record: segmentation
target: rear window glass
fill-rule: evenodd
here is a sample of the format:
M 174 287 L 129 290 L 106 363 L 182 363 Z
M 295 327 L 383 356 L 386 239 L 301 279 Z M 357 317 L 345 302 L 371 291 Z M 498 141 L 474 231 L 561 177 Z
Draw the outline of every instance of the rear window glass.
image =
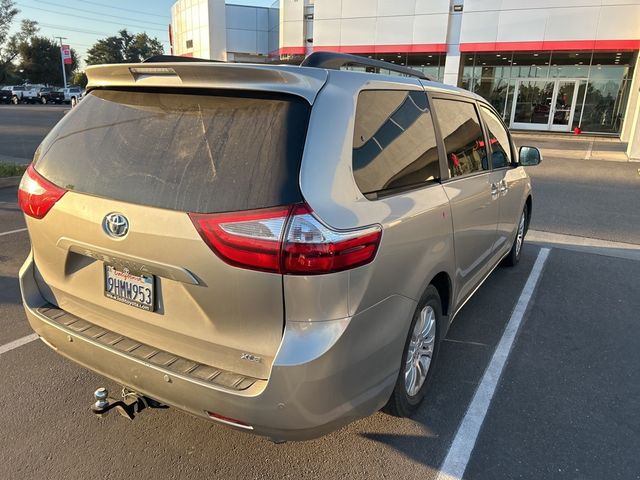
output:
M 310 105 L 299 97 L 281 95 L 216 93 L 204 95 L 133 91 L 99 90 L 91 93 L 56 126 L 45 139 L 36 155 L 35 169 L 57 185 L 71 190 L 133 203 L 183 211 L 205 213 L 252 209 L 294 203 L 302 200 L 297 183 L 310 111 Z
M 370 90 L 359 93 L 355 122 L 353 145 L 353 171 L 356 182 L 360 190 L 372 200 L 380 194 L 421 186 L 439 181 L 440 177 L 439 159 L 434 128 L 425 91 L 412 91 L 390 90 L 382 91 Z

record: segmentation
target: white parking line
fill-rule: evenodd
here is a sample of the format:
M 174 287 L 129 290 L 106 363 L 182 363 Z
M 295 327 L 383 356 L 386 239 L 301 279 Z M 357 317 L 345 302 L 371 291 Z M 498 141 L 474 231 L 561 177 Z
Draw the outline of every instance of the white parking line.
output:
M 9 235 L 15 233 L 23 232 L 27 230 L 27 228 L 20 228 L 22 229 L 18 229 L 5 232 L 0 232 L 0 237 L 2 236 Z
M 34 333 L 21 338 L 4 345 L 0 346 L 0 355 L 12 350 L 29 343 L 37 339 L 38 339 L 38 335 Z
M 511 351 L 529 303 L 540 278 L 544 265 L 551 249 L 542 248 L 532 269 L 498 345 L 469 406 L 454 438 L 453 442 L 435 480 L 457 480 L 462 479 L 478 436 L 509 355 Z
M 628 259 L 640 261 L 640 244 L 629 243 L 605 240 L 594 238 L 541 231 L 529 230 L 526 238 L 529 243 L 535 243 L 544 244 L 556 248 L 561 248 L 575 251 Z

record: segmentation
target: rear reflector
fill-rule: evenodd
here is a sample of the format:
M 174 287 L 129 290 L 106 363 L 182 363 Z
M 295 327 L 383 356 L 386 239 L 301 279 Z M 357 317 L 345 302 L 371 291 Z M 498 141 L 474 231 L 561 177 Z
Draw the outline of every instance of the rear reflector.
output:
M 331 273 L 357 267 L 371 262 L 375 256 L 381 238 L 382 230 L 378 225 L 347 231 L 338 231 L 331 229 L 318 220 L 306 204 L 225 214 L 190 214 L 191 219 L 203 239 L 221 259 L 232 265 L 244 268 L 284 274 L 310 275 Z
M 225 424 L 245 429 L 249 430 L 253 430 L 253 427 L 245 423 L 238 420 L 223 416 L 210 411 L 206 411 L 207 415 L 211 418 Z
M 58 187 L 45 179 L 30 165 L 27 169 L 23 176 L 18 189 L 18 202 L 21 209 L 25 214 L 37 219 L 41 219 L 50 211 L 53 206 L 66 192 L 66 190 Z

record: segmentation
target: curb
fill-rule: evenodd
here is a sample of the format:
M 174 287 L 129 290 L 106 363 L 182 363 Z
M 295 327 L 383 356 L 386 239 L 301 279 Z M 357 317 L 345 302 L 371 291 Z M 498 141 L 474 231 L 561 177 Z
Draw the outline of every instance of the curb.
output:
M 8 177 L 0 178 L 0 188 L 17 187 L 19 184 L 22 177 L 23 176 L 11 176 L 13 177 Z

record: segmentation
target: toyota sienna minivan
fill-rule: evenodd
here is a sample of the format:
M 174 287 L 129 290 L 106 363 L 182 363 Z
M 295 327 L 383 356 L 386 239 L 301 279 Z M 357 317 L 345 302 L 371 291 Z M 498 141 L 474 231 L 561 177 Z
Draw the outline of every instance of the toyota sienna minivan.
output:
M 231 64 L 161 58 L 138 64 L 89 66 L 87 96 L 54 127 L 41 144 L 19 187 L 19 203 L 25 215 L 32 248 L 19 276 L 28 321 L 43 341 L 60 354 L 124 386 L 124 399 L 116 400 L 100 388 L 93 411 L 102 415 L 115 405 L 132 416 L 144 406 L 168 405 L 210 420 L 282 441 L 314 438 L 381 409 L 398 416 L 411 416 L 423 399 L 438 358 L 439 345 L 455 315 L 498 264 L 517 264 L 532 211 L 531 183 L 523 167 L 541 161 L 539 150 L 525 146 L 518 152 L 499 114 L 480 96 L 426 79 L 420 72 L 382 62 L 339 54 L 315 53 L 299 66 Z

